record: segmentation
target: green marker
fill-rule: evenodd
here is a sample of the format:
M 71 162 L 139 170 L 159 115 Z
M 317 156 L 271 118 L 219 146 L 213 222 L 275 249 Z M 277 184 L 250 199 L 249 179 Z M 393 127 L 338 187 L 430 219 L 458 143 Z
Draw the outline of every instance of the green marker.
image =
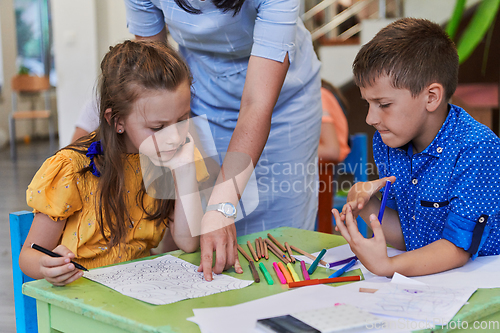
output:
M 259 264 L 259 267 L 263 273 L 266 280 L 269 285 L 273 285 L 274 283 L 274 282 L 270 274 L 267 270 L 263 263 L 261 261 Z
M 316 269 L 319 262 L 325 254 L 326 253 L 326 249 L 323 249 L 317 257 L 309 268 L 308 270 L 308 274 L 311 275 Z

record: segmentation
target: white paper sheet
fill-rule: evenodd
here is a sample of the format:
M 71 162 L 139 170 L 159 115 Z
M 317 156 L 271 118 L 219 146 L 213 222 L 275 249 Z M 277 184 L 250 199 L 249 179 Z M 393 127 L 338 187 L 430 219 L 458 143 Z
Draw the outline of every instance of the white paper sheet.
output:
M 371 288 L 381 286 L 363 281 L 356 283 L 335 287 L 320 285 L 299 288 L 275 295 L 229 307 L 193 309 L 195 316 L 187 319 L 198 324 L 202 333 L 250 333 L 257 332 L 255 327 L 257 319 L 283 315 L 296 312 L 333 306 L 338 303 L 356 305 L 367 303 L 374 298 L 374 294 L 358 292 L 360 287 Z M 348 332 L 386 332 L 390 329 L 390 333 L 409 332 L 417 329 L 434 328 L 431 322 L 378 315 L 385 320 L 385 324 L 372 327 L 350 330 Z
M 181 300 L 200 297 L 231 290 L 243 288 L 253 283 L 253 281 L 241 280 L 223 274 L 215 275 L 213 281 L 208 282 L 204 280 L 202 272 L 197 272 L 198 266 L 170 255 L 166 255 L 154 259 L 139 261 L 121 265 L 94 269 L 84 273 L 84 277 L 109 287 L 127 296 L 152 304 L 159 305 L 173 303 Z

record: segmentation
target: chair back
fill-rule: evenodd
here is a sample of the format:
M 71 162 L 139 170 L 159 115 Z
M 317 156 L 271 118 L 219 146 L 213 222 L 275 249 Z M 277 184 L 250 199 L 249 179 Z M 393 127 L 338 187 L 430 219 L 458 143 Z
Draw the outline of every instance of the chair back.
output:
M 22 284 L 34 280 L 22 272 L 19 266 L 19 260 L 20 252 L 31 226 L 34 216 L 33 212 L 25 211 L 14 212 L 9 214 L 11 243 L 13 280 L 15 304 L 16 330 L 19 333 L 30 332 L 38 332 L 37 322 L 36 301 L 35 299 L 22 294 Z
M 25 75 L 17 75 L 12 78 L 11 83 L 11 89 L 16 92 L 25 93 L 33 93 L 38 92 L 45 91 L 50 89 L 50 82 L 49 77 L 45 76 L 44 77 Z

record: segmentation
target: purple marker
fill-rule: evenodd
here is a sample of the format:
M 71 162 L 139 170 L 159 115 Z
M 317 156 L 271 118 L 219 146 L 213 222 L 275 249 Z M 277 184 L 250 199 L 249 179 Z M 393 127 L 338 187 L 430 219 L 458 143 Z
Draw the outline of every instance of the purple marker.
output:
M 300 261 L 304 280 L 310 280 L 310 277 L 306 268 L 305 263 L 304 261 Z
M 337 261 L 327 264 L 327 268 L 331 268 L 336 266 L 345 264 L 349 262 L 354 259 L 358 260 L 357 256 L 353 256 L 342 260 Z

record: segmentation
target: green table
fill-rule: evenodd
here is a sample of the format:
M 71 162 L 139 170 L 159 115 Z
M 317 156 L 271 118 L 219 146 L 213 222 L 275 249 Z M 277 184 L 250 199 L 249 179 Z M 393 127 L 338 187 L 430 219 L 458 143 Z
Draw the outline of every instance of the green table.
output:
M 104 332 L 108 333 L 125 332 L 199 332 L 199 326 L 185 319 L 193 315 L 193 308 L 229 306 L 287 291 L 286 287 L 280 284 L 273 273 L 272 262 L 279 260 L 270 252 L 270 259 L 263 261 L 275 279 L 275 285 L 269 286 L 261 276 L 261 283 L 255 283 L 245 288 L 159 306 L 151 305 L 123 295 L 109 288 L 84 278 L 64 287 L 54 287 L 43 279 L 23 284 L 23 293 L 37 299 L 38 324 L 40 333 L 51 332 Z M 248 239 L 252 242 L 259 237 L 266 237 L 268 231 L 280 241 L 286 241 L 310 253 L 344 244 L 345 240 L 339 236 L 291 228 L 278 228 L 272 230 L 238 237 L 238 242 L 243 245 Z M 500 289 L 490 289 L 486 290 L 478 290 L 454 318 L 455 320 L 468 321 L 487 319 L 500 321 Z M 188 254 L 178 251 L 170 253 L 199 266 L 200 252 Z M 245 271 L 241 276 L 230 269 L 226 274 L 239 278 L 248 280 L 252 279 L 246 260 L 240 255 L 240 260 Z M 329 274 L 323 269 L 319 269 L 313 274 L 313 278 L 323 278 Z M 360 275 L 360 270 L 347 272 L 347 275 Z M 296 263 L 297 270 L 301 267 Z

